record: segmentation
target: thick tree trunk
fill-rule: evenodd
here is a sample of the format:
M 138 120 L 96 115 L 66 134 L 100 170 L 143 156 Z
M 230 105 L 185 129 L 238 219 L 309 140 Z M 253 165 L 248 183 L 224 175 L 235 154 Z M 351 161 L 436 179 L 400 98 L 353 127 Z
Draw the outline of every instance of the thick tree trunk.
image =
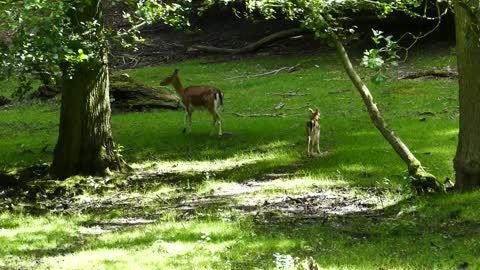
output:
M 63 75 L 61 84 L 62 98 L 59 133 L 58 140 L 54 152 L 54 158 L 51 168 L 51 172 L 53 176 L 63 179 L 76 174 L 89 175 L 107 174 L 110 169 L 121 169 L 123 163 L 115 149 L 111 131 L 111 112 L 109 94 L 109 80 L 107 54 L 107 47 L 104 43 L 103 27 L 100 25 L 97 32 L 96 40 L 89 41 L 98 43 L 97 48 L 90 48 L 97 56 L 83 60 L 79 63 L 72 62 L 66 63 L 63 68 Z M 93 1 L 77 2 L 75 8 L 70 11 L 69 17 L 74 28 L 82 35 L 84 29 L 82 25 L 86 22 L 95 20 L 102 23 L 102 0 Z M 80 43 L 77 48 L 72 48 L 74 52 L 82 48 Z
M 410 176 L 413 177 L 413 184 L 419 192 L 424 192 L 430 189 L 437 191 L 445 190 L 442 184 L 431 174 L 425 171 L 420 162 L 409 149 L 393 131 L 388 128 L 381 113 L 378 109 L 369 90 L 356 72 L 342 43 L 336 34 L 332 34 L 332 38 L 342 63 L 353 84 L 359 92 L 366 106 L 371 119 L 375 126 L 389 143 L 395 151 L 407 165 L 408 171 Z
M 459 102 L 460 108 L 459 131 L 459 136 L 457 150 L 454 160 L 454 166 L 456 174 L 456 180 L 454 188 L 458 190 L 468 190 L 480 188 L 480 76 L 478 76 L 480 69 L 480 45 L 479 24 L 480 12 L 473 8 L 478 8 L 480 4 L 480 0 L 470 0 L 468 5 L 461 5 L 460 1 L 455 1 L 456 33 L 457 42 L 456 46 L 458 71 L 459 71 Z
M 76 174 L 91 175 L 104 174 L 110 169 L 121 169 L 122 163 L 116 152 L 112 137 L 110 120 L 111 116 L 110 101 L 108 92 L 109 86 L 109 78 L 106 64 L 94 66 L 85 63 L 76 66 L 73 76 L 69 78 L 66 74 L 62 83 L 62 99 L 59 135 L 57 144 L 55 148 L 52 172 L 56 177 L 65 178 Z

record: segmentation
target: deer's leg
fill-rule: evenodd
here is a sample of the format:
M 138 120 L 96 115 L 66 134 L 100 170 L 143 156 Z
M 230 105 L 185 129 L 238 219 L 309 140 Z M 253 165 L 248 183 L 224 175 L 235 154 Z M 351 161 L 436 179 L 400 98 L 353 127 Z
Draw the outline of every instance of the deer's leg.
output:
M 214 131 L 218 131 L 218 135 L 221 136 L 222 136 L 221 119 L 219 113 L 217 112 L 217 108 L 211 108 L 213 109 L 209 109 L 210 114 L 211 113 L 213 121 Z
M 188 130 L 188 133 L 191 133 L 191 129 L 192 121 L 191 119 L 192 115 L 192 110 L 188 107 L 186 107 L 185 110 L 185 115 L 184 126 L 183 133 L 186 133 Z
M 185 133 L 186 133 L 186 129 L 188 121 L 188 112 L 186 109 L 185 113 L 184 126 L 184 127 L 182 132 Z
M 188 129 L 188 133 L 191 134 L 192 128 L 192 112 L 190 109 L 187 114 Z
M 310 157 L 311 155 L 311 136 L 308 136 L 307 139 L 307 156 Z
M 320 154 L 320 149 L 319 145 L 320 137 L 320 133 L 318 133 L 317 136 L 316 140 L 317 148 L 317 153 Z
M 218 130 L 218 135 L 221 136 L 222 136 L 223 133 L 222 132 L 221 119 L 219 114 L 215 110 L 215 118 L 214 123 L 215 121 L 215 126 Z

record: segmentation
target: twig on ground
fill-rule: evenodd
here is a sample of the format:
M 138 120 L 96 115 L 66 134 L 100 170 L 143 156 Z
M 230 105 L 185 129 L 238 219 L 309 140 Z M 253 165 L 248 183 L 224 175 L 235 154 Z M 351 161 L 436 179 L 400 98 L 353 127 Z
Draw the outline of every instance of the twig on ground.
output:
M 290 91 L 289 92 L 283 93 L 273 93 L 270 95 L 275 96 L 289 97 L 298 96 L 305 96 L 309 94 L 296 92 Z
M 286 115 L 282 113 L 276 114 L 278 113 L 268 114 L 267 113 L 261 114 L 249 114 L 235 113 L 234 111 L 233 115 L 240 117 L 285 117 Z
M 328 92 L 328 94 L 339 94 L 353 91 L 350 89 L 344 89 L 340 90 L 332 91 Z
M 278 69 L 272 70 L 264 73 L 251 75 L 244 75 L 226 78 L 226 80 L 229 80 L 243 78 L 252 78 L 270 75 L 275 75 L 282 71 L 285 71 L 289 73 L 295 71 L 295 69 L 301 64 L 296 64 L 296 65 L 289 67 L 288 66 L 282 67 Z
M 434 70 L 429 70 L 416 72 L 408 73 L 405 75 L 401 76 L 398 78 L 399 80 L 410 79 L 414 79 L 431 76 L 435 77 L 448 78 L 457 78 L 458 76 L 458 72 L 449 69 L 445 70 L 438 70 L 432 69 Z

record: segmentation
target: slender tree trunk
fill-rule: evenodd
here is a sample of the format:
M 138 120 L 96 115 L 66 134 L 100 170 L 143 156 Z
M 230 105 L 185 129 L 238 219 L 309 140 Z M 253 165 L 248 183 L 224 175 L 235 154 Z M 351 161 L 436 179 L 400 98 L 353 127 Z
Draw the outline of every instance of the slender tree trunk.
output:
M 479 74 L 480 68 L 480 39 L 479 29 L 480 11 L 478 11 L 480 4 L 480 0 L 469 0 L 465 6 L 461 1 L 455 1 L 456 42 L 457 62 L 459 74 L 459 103 L 460 107 L 459 132 L 459 136 L 457 150 L 454 160 L 454 166 L 456 174 L 456 180 L 454 188 L 458 190 L 465 190 L 478 189 L 480 186 L 480 78 Z
M 353 84 L 359 92 L 367 108 L 367 110 L 372 121 L 375 126 L 392 147 L 395 151 L 406 164 L 408 169 L 409 175 L 413 177 L 413 183 L 419 192 L 427 191 L 429 188 L 438 191 L 442 191 L 444 188 L 442 184 L 431 174 L 425 171 L 420 162 L 409 149 L 393 131 L 388 128 L 383 117 L 376 104 L 367 86 L 363 82 L 360 77 L 356 72 L 341 41 L 335 34 L 332 34 L 332 38 L 342 63 Z
M 66 63 L 63 71 L 62 86 L 62 98 L 59 133 L 58 140 L 54 152 L 54 157 L 51 169 L 52 175 L 63 179 L 76 174 L 91 175 L 106 174 L 111 169 L 121 169 L 122 162 L 115 150 L 111 130 L 111 112 L 109 94 L 109 80 L 106 48 L 99 45 L 99 59 L 88 59 L 80 63 Z M 101 22 L 101 6 L 99 1 L 79 2 L 81 12 L 74 11 L 71 15 L 72 24 L 77 26 L 80 34 L 82 30 L 81 23 L 95 19 Z M 100 45 L 105 40 L 100 26 L 98 40 Z

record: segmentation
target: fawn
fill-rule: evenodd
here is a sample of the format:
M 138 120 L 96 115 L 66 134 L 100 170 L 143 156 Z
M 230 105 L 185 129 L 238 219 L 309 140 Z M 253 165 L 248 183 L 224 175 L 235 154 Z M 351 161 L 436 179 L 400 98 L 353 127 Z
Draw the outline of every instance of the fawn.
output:
M 310 113 L 311 111 L 311 116 L 309 122 L 308 120 L 306 124 L 307 138 L 307 156 L 309 157 L 313 156 L 315 148 L 316 144 L 316 148 L 317 154 L 320 154 L 319 139 L 320 141 L 320 122 L 319 124 L 320 113 L 318 109 L 318 107 L 315 111 L 309 108 Z

